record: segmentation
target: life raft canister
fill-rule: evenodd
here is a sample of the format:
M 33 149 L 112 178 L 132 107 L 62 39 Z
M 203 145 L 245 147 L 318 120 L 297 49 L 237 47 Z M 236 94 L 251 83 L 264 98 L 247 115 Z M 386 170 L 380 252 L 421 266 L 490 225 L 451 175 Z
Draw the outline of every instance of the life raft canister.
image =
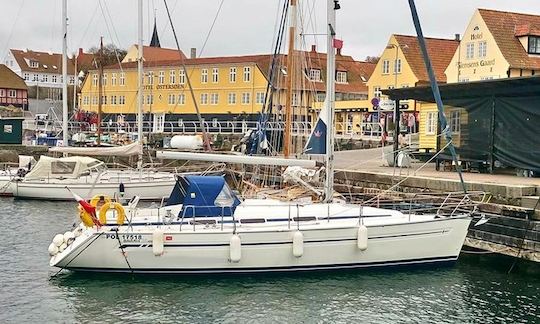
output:
M 123 207 L 120 203 L 116 202 L 109 202 L 102 206 L 99 212 L 99 220 L 101 224 L 106 225 L 107 221 L 106 217 L 107 213 L 108 210 L 113 209 L 117 212 L 116 221 L 118 225 L 123 225 L 125 221 L 126 217 L 125 211 Z

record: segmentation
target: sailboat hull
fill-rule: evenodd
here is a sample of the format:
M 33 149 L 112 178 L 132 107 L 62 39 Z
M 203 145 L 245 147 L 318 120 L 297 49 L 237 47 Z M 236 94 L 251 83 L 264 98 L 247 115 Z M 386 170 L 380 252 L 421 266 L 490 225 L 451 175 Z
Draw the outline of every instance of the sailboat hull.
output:
M 123 232 L 121 227 L 118 233 L 113 231 L 92 231 L 83 235 L 65 251 L 51 259 L 51 266 L 80 271 L 119 272 L 166 274 L 216 274 L 302 271 L 342 269 L 448 262 L 457 260 L 471 219 L 467 217 L 458 217 L 389 225 L 368 226 L 367 249 L 363 250 L 358 247 L 358 225 L 336 226 L 322 223 L 284 230 L 252 228 L 239 229 L 237 233 L 241 241 L 241 259 L 237 262 L 231 261 L 231 243 L 232 232 L 215 229 L 199 229 L 195 232 L 186 227 L 180 232 L 178 226 L 160 226 L 164 233 L 163 254 L 156 256 L 153 252 L 151 228 L 146 227 L 139 231 Z M 301 256 L 295 255 L 293 246 L 294 236 L 297 231 L 302 233 L 303 239 Z

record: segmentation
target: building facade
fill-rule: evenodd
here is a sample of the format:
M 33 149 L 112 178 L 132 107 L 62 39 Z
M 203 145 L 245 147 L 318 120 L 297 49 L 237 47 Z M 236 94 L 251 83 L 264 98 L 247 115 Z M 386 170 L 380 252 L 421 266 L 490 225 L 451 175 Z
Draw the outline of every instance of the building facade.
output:
M 144 120 L 151 124 L 154 131 L 163 130 L 165 124 L 172 123 L 194 122 L 198 120 L 195 102 L 204 120 L 212 124 L 246 120 L 256 120 L 263 109 L 271 75 L 271 66 L 274 59 L 280 67 L 287 61 L 285 55 L 248 55 L 244 56 L 196 58 L 180 60 L 158 61 L 146 59 L 144 64 L 143 105 Z M 102 111 L 105 120 L 109 119 L 116 120 L 120 117 L 125 120 L 135 120 L 137 109 L 137 62 L 125 58 L 122 64 L 105 68 L 102 81 Z M 300 122 L 308 122 L 314 119 L 318 109 L 316 102 L 324 102 L 326 66 L 326 55 L 318 52 L 313 48 L 311 52 L 300 52 L 299 56 L 310 67 L 300 74 L 301 84 L 294 86 L 292 98 L 293 120 Z M 338 94 L 337 99 L 341 104 L 344 113 L 357 107 L 359 102 L 367 102 L 367 89 L 365 83 L 369 77 L 370 65 L 355 61 L 349 56 L 338 55 L 336 76 Z M 81 109 L 97 113 L 99 100 L 99 74 L 93 69 L 84 82 L 79 102 Z M 274 77 L 273 114 L 280 115 L 284 113 L 287 72 L 286 68 L 274 68 Z M 193 90 L 193 97 L 188 86 L 188 76 Z M 182 63 L 186 65 L 186 71 L 182 67 Z
M 5 65 L 0 64 L 0 106 L 6 106 L 4 107 L 12 106 L 20 108 L 24 110 L 28 110 L 28 88 L 25 83 L 23 79 L 21 78 L 15 73 Z
M 382 94 L 382 90 L 387 89 L 414 87 L 420 85 L 429 84 L 429 79 L 419 45 L 417 37 L 393 34 L 390 38 L 387 45 L 382 53 L 373 73 L 367 84 L 369 91 L 369 100 L 377 99 L 381 103 L 378 108 L 370 104 L 370 113 L 365 116 L 371 121 L 378 122 L 387 130 L 393 129 L 393 106 L 387 102 L 387 97 Z M 453 39 L 425 38 L 427 50 L 431 59 L 437 81 L 443 83 L 447 81 L 444 72 L 459 44 L 459 40 Z M 411 132 L 418 132 L 419 121 L 426 117 L 418 102 L 412 100 L 400 102 L 401 116 L 400 121 L 400 130 Z M 390 107 L 386 112 L 384 107 Z

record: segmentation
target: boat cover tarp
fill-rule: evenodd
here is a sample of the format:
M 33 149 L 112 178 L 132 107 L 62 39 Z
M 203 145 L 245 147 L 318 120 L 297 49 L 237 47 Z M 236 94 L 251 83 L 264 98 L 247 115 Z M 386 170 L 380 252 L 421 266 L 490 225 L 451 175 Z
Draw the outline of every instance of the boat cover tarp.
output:
M 178 177 L 176 184 L 166 204 L 171 205 L 183 204 L 179 217 L 202 217 L 206 216 L 210 217 L 225 216 L 231 216 L 234 212 L 235 208 L 240 202 L 234 193 L 231 191 L 224 178 L 220 176 L 198 176 L 190 175 L 188 176 Z
M 506 166 L 528 170 L 540 174 L 540 76 L 526 77 L 441 85 L 440 89 L 445 107 L 445 114 L 453 131 L 453 143 L 461 160 L 477 160 L 497 164 L 497 161 Z M 434 102 L 430 87 L 416 87 L 410 88 L 386 90 L 382 92 L 388 95 L 393 99 L 410 99 L 428 102 Z M 446 145 L 446 140 L 440 135 L 438 145 L 439 149 Z M 454 122 L 451 120 L 454 113 Z M 450 155 L 448 150 L 444 153 Z
M 53 152 L 65 153 L 75 155 L 98 156 L 131 156 L 138 155 L 142 154 L 143 149 L 141 144 L 138 142 L 136 142 L 131 144 L 122 146 L 110 147 L 51 147 L 48 151 Z
M 104 167 L 104 163 L 96 159 L 88 157 L 80 157 L 78 156 L 74 157 L 54 158 L 46 156 L 41 156 L 39 160 L 30 172 L 25 176 L 24 180 L 32 180 L 52 178 L 77 178 L 84 174 L 88 173 L 93 169 Z

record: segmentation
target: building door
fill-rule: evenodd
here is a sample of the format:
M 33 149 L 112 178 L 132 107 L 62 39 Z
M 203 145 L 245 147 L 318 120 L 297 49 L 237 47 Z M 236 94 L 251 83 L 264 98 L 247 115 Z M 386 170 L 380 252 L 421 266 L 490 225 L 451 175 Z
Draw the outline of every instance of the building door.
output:
M 162 133 L 164 132 L 165 118 L 165 113 L 156 113 L 154 114 L 153 115 L 153 133 Z

